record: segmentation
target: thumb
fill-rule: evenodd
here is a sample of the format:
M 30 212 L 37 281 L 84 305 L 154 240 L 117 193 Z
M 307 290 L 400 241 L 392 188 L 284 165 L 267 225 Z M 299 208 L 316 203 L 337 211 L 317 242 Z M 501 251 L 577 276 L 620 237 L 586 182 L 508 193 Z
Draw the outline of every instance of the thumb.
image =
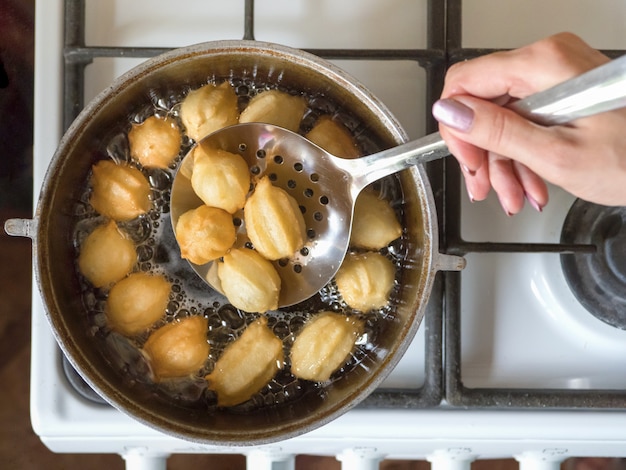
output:
M 470 96 L 458 96 L 437 101 L 433 107 L 433 115 L 454 137 L 474 146 L 497 154 L 506 157 L 514 159 L 531 166 L 534 160 L 542 153 L 537 150 L 545 149 L 549 139 L 549 133 L 543 132 L 544 128 L 529 121 L 512 111 L 491 102 Z

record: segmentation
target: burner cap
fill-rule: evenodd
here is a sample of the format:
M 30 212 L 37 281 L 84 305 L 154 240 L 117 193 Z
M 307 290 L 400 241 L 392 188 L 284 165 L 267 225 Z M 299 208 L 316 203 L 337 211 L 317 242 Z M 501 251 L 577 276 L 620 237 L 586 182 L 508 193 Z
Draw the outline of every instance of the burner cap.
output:
M 566 280 L 577 299 L 589 312 L 602 321 L 614 327 L 626 330 L 626 207 L 605 207 L 577 199 L 571 207 L 564 222 L 561 235 L 561 243 L 591 244 L 596 246 L 596 253 L 561 254 L 561 264 Z

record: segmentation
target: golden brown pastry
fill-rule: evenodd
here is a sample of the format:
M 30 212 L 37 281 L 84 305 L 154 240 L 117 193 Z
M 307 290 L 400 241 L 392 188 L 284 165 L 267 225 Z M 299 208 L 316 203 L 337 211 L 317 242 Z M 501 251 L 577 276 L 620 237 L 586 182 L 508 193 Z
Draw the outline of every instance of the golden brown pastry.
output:
M 176 236 L 181 252 L 181 256 L 195 264 L 200 265 L 205 264 L 222 256 L 232 247 L 236 239 L 236 232 L 232 217 L 228 212 L 218 208 L 203 205 L 197 208 L 186 212 L 180 216 L 176 224 Z
M 223 209 L 232 214 L 243 208 L 248 193 L 250 189 L 250 174 L 248 165 L 242 156 L 219 149 L 212 149 L 201 146 L 197 146 L 193 152 L 193 170 L 191 178 L 191 185 L 197 195 L 206 205 Z
M 82 242 L 78 259 L 79 270 L 91 284 L 97 287 L 104 287 L 116 282 L 125 277 L 133 268 L 137 259 L 134 243 L 121 232 L 114 221 L 110 221 L 95 228 Z
M 244 218 L 247 234 L 256 250 L 267 259 L 274 260 L 290 257 L 303 246 L 306 238 L 306 228 L 303 216 L 295 199 L 281 188 L 273 186 L 268 177 L 263 177 L 257 185 L 253 193 L 248 199 L 244 207 Z
M 245 402 L 258 392 L 273 378 L 277 371 L 283 367 L 283 342 L 267 327 L 267 319 L 263 317 L 248 326 L 239 338 L 227 346 L 216 364 L 212 373 L 206 376 L 209 383 L 209 388 L 216 392 L 219 406 L 233 406 Z
M 352 135 L 344 125 L 334 120 L 330 116 L 326 115 L 319 118 L 312 129 L 305 135 L 305 137 L 331 154 L 340 157 L 349 159 L 359 157 L 361 154 L 357 144 Z
M 107 318 L 112 329 L 126 335 L 135 335 L 144 331 L 164 316 L 168 304 L 171 285 L 162 275 L 152 275 L 142 272 L 132 274 L 116 283 L 110 290 L 106 304 L 106 310 Z
M 269 90 L 258 94 L 251 99 L 248 105 L 242 112 L 239 119 L 240 123 L 256 122 L 268 123 L 288 129 L 295 132 L 299 129 L 307 105 L 305 99 L 301 96 L 296 96 L 277 90 Z
M 239 309 L 249 312 L 257 312 L 261 313 L 278 308 L 278 302 L 281 284 L 281 280 L 272 263 L 264 258 L 254 250 L 246 248 L 233 249 L 223 257 L 223 262 L 218 263 L 218 275 L 222 290 L 232 305 Z
M 89 201 L 96 211 L 105 216 L 118 221 L 128 221 L 147 212 L 151 208 L 150 195 L 151 191 L 149 183 L 145 176 L 138 169 L 122 164 L 117 164 L 109 160 L 101 160 L 92 167 L 91 186 L 93 190 Z
M 224 82 L 219 85 L 208 84 L 190 92 L 181 103 L 180 116 L 188 136 L 197 141 L 217 130 L 237 123 L 239 115 L 237 104 L 237 97 L 235 91 L 229 82 Z
M 390 293 L 394 285 L 395 273 L 395 266 L 389 259 L 378 253 L 372 253 L 354 254 L 350 253 L 345 258 L 335 278 L 338 289 L 344 300 L 351 308 L 362 311 L 381 308 L 387 305 Z
M 183 377 L 194 373 L 203 367 L 209 355 L 210 348 L 207 338 L 207 320 L 199 316 L 193 316 L 169 323 L 153 332 L 144 345 L 143 350 L 150 360 L 151 367 L 156 381 L 170 378 Z
M 181 133 L 174 119 L 168 117 L 164 118 L 160 118 L 156 116 L 150 116 L 143 122 L 139 124 L 133 124 L 128 134 L 129 147 L 131 156 L 141 163 L 144 167 L 161 168 L 165 169 L 169 167 L 178 155 L 181 146 L 182 138 Z
M 325 381 L 329 379 L 332 373 L 346 363 L 349 356 L 354 347 L 356 341 L 363 332 L 363 322 L 355 318 L 332 312 L 322 312 L 307 322 L 295 340 L 290 353 L 292 373 L 299 378 L 314 381 Z
M 355 247 L 363 248 L 373 250 L 379 250 L 385 247 L 392 241 L 401 236 L 402 232 L 402 227 L 399 222 L 395 212 L 387 200 L 380 198 L 374 191 L 366 190 L 359 194 L 356 201 L 354 213 L 350 244 Z

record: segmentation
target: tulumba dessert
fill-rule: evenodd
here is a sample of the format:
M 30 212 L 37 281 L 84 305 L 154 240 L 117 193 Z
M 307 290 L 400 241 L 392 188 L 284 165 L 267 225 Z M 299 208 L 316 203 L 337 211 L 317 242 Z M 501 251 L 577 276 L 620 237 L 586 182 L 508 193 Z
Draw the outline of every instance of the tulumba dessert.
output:
M 184 91 L 179 97 L 171 98 L 171 107 L 157 111 L 157 115 L 171 117 L 183 133 L 182 146 L 176 159 L 166 168 L 150 166 L 136 154 L 119 155 L 119 145 L 102 152 L 111 155 L 110 164 L 136 170 L 149 185 L 147 211 L 114 225 L 115 230 L 130 234 L 127 240 L 133 248 L 132 265 L 99 288 L 90 283 L 84 287 L 83 299 L 100 337 L 108 337 L 111 330 L 129 342 L 128 350 L 141 351 L 147 359 L 153 374 L 149 379 L 161 397 L 177 400 L 184 395 L 186 402 L 221 407 L 242 406 L 252 410 L 278 403 L 296 400 L 308 393 L 321 393 L 337 378 L 350 372 L 375 345 L 377 337 L 390 314 L 388 300 L 381 307 L 361 310 L 350 305 L 332 283 L 308 304 L 291 307 L 286 313 L 275 309 L 275 297 L 280 285 L 273 270 L 258 269 L 257 265 L 274 266 L 281 260 L 271 262 L 257 251 L 259 246 L 278 244 L 267 241 L 267 230 L 256 241 L 238 240 L 236 233 L 242 225 L 264 227 L 270 212 L 278 212 L 276 225 L 283 231 L 294 231 L 283 239 L 296 238 L 286 251 L 269 256 L 289 257 L 297 250 L 307 231 L 297 219 L 301 212 L 298 206 L 279 196 L 277 205 L 273 185 L 247 169 L 245 178 L 246 200 L 268 191 L 257 208 L 249 211 L 261 216 L 249 223 L 240 207 L 232 212 L 202 203 L 202 210 L 221 211 L 223 218 L 216 226 L 227 227 L 210 245 L 213 251 L 208 257 L 204 248 L 198 263 L 211 257 L 222 272 L 222 283 L 226 296 L 199 288 L 196 282 L 185 277 L 178 262 L 186 240 L 170 239 L 168 233 L 169 190 L 173 171 L 180 164 L 180 158 L 211 124 L 231 122 L 233 116 L 231 91 L 236 93 L 240 108 L 251 107 L 248 116 L 262 108 L 255 96 L 265 95 L 268 104 L 284 93 L 298 108 L 300 99 L 309 106 L 294 127 L 303 134 L 317 127 L 310 137 L 325 146 L 322 134 L 348 131 L 338 118 L 329 113 L 328 102 L 323 100 L 323 111 L 317 108 L 314 100 L 294 92 L 267 93 L 266 87 L 247 83 L 216 82 L 203 90 Z M 150 294 L 142 287 L 129 288 L 126 300 L 119 292 L 138 273 L 165 280 L 169 286 L 156 289 Z M 206 239 L 199 229 L 187 229 L 189 246 L 201 246 Z M 195 392 L 190 396 L 187 384 L 203 382 L 209 392 Z M 99 218 L 94 207 L 78 211 L 82 219 Z M 133 121 L 145 123 L 155 111 L 149 106 Z M 123 307 L 113 314 L 112 304 L 136 303 L 138 310 L 133 312 Z M 354 140 L 335 137 L 326 140 L 340 140 L 345 153 L 358 141 Z M 229 190 L 219 192 L 216 200 L 233 197 Z M 396 251 L 383 249 L 385 259 L 395 258 Z M 159 296 L 158 306 L 147 300 L 138 297 Z M 80 253 L 85 247 L 82 235 L 77 244 Z M 132 124 L 124 130 L 124 138 L 135 128 Z M 144 382 L 146 378 L 132 376 L 128 380 Z M 112 362 L 124 363 L 130 360 L 123 357 Z M 272 121 L 269 116 L 258 118 L 266 122 Z M 292 210 L 294 219 L 284 214 Z M 257 351 L 258 343 L 263 345 L 263 351 Z M 314 352 L 302 355 L 302 349 Z M 114 356 L 116 351 L 104 351 Z M 241 287 L 247 282 L 250 289 Z M 342 149 L 333 152 L 342 155 Z

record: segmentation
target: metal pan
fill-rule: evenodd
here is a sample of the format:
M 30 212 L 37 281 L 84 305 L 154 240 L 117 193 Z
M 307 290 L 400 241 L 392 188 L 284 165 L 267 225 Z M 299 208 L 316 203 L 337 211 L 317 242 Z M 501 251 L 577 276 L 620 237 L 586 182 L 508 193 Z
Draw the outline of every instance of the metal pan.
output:
M 147 61 L 119 78 L 88 104 L 64 135 L 48 169 L 33 220 L 13 219 L 6 222 L 5 229 L 10 234 L 33 239 L 33 258 L 37 282 L 53 332 L 62 350 L 83 378 L 105 399 L 115 407 L 139 421 L 176 437 L 207 444 L 230 445 L 250 445 L 277 441 L 308 432 L 345 413 L 377 388 L 398 362 L 411 342 L 421 323 L 437 271 L 463 269 L 464 259 L 439 253 L 436 214 L 432 192 L 423 167 L 417 166 L 397 174 L 393 182 L 402 200 L 403 235 L 400 274 L 389 314 L 371 349 L 363 353 L 355 365 L 324 387 L 310 387 L 311 391 L 292 401 L 272 403 L 257 410 L 206 408 L 163 399 L 150 384 L 128 378 L 123 366 L 102 352 L 101 343 L 112 340 L 103 329 L 94 328 L 93 315 L 84 303 L 84 284 L 76 270 L 76 245 L 77 207 L 84 198 L 84 192 L 93 163 L 106 157 L 101 150 L 117 146 L 116 136 L 125 131 L 138 110 L 159 105 L 157 100 L 179 95 L 213 80 L 254 81 L 319 96 L 322 101 L 337 103 L 359 127 L 359 134 L 371 151 L 395 146 L 407 140 L 405 133 L 386 107 L 356 80 L 335 66 L 310 54 L 282 46 L 252 41 L 218 41 L 177 49 Z

